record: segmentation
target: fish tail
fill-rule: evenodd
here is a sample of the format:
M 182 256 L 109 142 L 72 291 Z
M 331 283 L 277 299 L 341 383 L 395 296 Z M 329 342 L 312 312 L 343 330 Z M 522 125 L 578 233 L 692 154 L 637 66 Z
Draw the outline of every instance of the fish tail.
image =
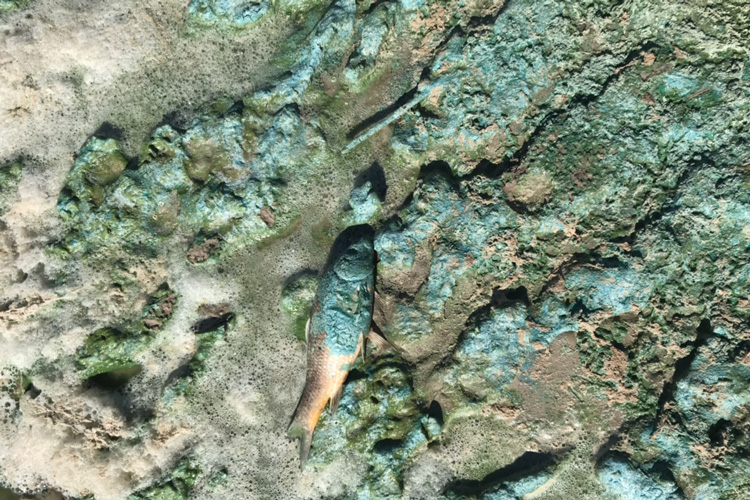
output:
M 297 420 L 296 414 L 287 431 L 288 436 L 294 438 L 300 438 L 300 469 L 304 469 L 305 464 L 309 457 L 312 442 L 313 430 L 308 428 L 302 423 Z

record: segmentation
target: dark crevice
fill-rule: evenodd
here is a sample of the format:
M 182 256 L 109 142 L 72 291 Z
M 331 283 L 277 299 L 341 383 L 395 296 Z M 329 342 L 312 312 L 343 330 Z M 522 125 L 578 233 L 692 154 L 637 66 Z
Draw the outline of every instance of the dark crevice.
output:
M 385 3 L 387 3 L 391 0 L 375 0 L 362 14 L 362 18 L 366 17 L 376 10 L 379 6 Z
M 42 393 L 41 389 L 37 388 L 33 383 L 30 383 L 26 389 L 24 393 L 28 395 L 30 399 L 35 399 Z
M 398 439 L 390 439 L 386 438 L 376 442 L 373 447 L 373 452 L 379 454 L 391 454 L 403 445 L 403 441 Z
M 444 421 L 443 413 L 442 408 L 439 402 L 435 400 L 433 400 L 430 405 L 427 411 L 428 416 L 434 419 L 438 424 L 442 426 Z
M 0 299 L 0 312 L 5 312 L 9 310 L 12 305 L 14 301 L 14 299 Z
M 528 306 L 530 305 L 527 288 L 521 285 L 520 287 L 511 289 L 494 289 L 491 301 L 495 306 L 506 306 L 517 302 L 521 302 Z
M 667 482 L 676 483 L 676 479 L 668 463 L 664 460 L 658 460 L 650 467 L 650 472 L 659 478 L 659 480 Z M 682 493 L 681 488 L 679 493 Z
M 620 434 L 621 433 L 617 432 L 610 435 L 606 442 L 600 446 L 598 448 L 594 454 L 594 462 L 600 463 L 601 459 L 605 456 L 609 454 L 610 450 L 617 444 L 620 439 Z
M 730 361 L 734 362 L 739 359 L 744 358 L 750 351 L 750 340 L 743 340 L 736 345 L 732 350 L 730 357 Z
M 183 110 L 174 110 L 163 115 L 162 119 L 154 128 L 151 135 L 152 137 L 154 131 L 165 125 L 169 126 L 180 134 L 184 134 L 190 127 L 194 114 L 194 113 Z
M 479 495 L 484 492 L 499 486 L 504 483 L 516 480 L 538 473 L 555 464 L 556 460 L 556 454 L 527 451 L 510 464 L 491 473 L 482 480 L 458 480 L 451 483 L 447 486 L 446 491 L 450 491 L 459 495 Z
M 442 117 L 433 111 L 426 108 L 419 103 L 414 109 L 419 113 L 421 117 L 428 119 L 436 120 L 440 120 Z
M 94 133 L 93 135 L 100 138 L 122 140 L 124 136 L 124 130 L 108 122 L 103 122 L 99 127 Z
M 225 113 L 225 116 L 229 116 L 235 114 L 241 115 L 244 111 L 245 107 L 244 101 L 241 99 L 234 102 Z
M 354 188 L 359 188 L 367 182 L 371 182 L 372 190 L 382 202 L 386 199 L 387 187 L 385 172 L 382 166 L 375 161 L 372 165 L 357 175 L 354 182 Z
M 345 386 L 349 384 L 358 380 L 366 379 L 368 376 L 367 370 L 363 366 L 357 365 L 351 370 L 349 372 L 345 380 L 344 385 Z
M 591 312 L 591 310 L 587 308 L 580 298 L 576 300 L 571 309 L 570 314 L 573 317 L 579 316 L 579 315 L 584 317 L 589 315 Z
M 712 446 L 723 446 L 728 445 L 728 435 L 732 427 L 732 423 L 725 419 L 720 419 L 710 426 L 708 433 L 708 436 Z
M 116 389 L 125 386 L 129 381 L 142 372 L 142 368 L 139 364 L 135 366 L 111 371 L 93 376 L 86 380 L 86 384 L 106 389 Z
M 447 181 L 455 187 L 458 186 L 458 180 L 451 169 L 449 163 L 439 160 L 422 165 L 417 179 L 421 181 L 426 181 L 436 177 L 441 177 Z
M 689 375 L 691 366 L 698 353 L 700 347 L 705 345 L 707 339 L 714 335 L 713 329 L 709 319 L 703 319 L 697 328 L 695 340 L 689 353 L 675 362 L 673 376 L 664 386 L 658 401 L 657 410 L 655 421 L 658 423 L 661 417 L 665 415 L 668 411 L 668 406 L 670 402 L 674 401 L 675 393 L 678 383 Z M 681 418 L 678 412 L 671 412 L 670 416 L 681 424 Z M 653 432 L 656 432 L 656 427 Z

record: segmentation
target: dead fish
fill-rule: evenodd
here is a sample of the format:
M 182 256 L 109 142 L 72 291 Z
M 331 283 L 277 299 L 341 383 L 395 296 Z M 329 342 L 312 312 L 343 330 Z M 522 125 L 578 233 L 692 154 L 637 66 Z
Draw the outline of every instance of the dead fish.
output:
M 342 394 L 344 381 L 364 346 L 365 339 L 369 338 L 378 347 L 391 346 L 383 337 L 371 330 L 374 295 L 375 252 L 373 245 L 373 229 L 365 225 L 349 227 L 337 239 L 319 283 L 306 327 L 307 363 L 305 386 L 288 430 L 288 436 L 300 439 L 300 460 L 302 469 L 309 456 L 314 429 L 327 403 L 332 417 L 336 413 Z

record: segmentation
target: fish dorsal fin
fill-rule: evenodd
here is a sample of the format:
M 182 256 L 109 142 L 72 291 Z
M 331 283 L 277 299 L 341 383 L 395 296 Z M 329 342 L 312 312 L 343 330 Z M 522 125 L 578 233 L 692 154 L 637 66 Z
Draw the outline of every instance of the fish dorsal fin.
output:
M 343 393 L 343 382 L 329 400 L 329 404 L 330 412 L 331 416 L 335 416 Z

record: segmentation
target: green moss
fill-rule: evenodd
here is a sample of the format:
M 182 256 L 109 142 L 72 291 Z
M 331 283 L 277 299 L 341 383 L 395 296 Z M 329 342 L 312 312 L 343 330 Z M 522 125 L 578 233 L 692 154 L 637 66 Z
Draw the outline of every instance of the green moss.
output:
M 14 162 L 0 167 L 0 217 L 8 210 L 11 200 L 15 196 L 17 187 L 20 180 L 23 167 L 21 162 Z
M 0 0 L 0 16 L 14 11 L 26 7 L 31 4 L 33 0 Z
M 179 462 L 169 475 L 153 486 L 129 496 L 127 500 L 187 500 L 190 496 L 193 489 L 198 479 L 202 473 L 202 470 L 196 461 L 191 458 L 185 458 Z
M 97 380 L 107 385 L 118 385 L 140 372 L 141 368 L 134 356 L 145 349 L 154 338 L 153 332 L 161 329 L 173 314 L 177 304 L 177 294 L 165 283 L 150 296 L 138 319 L 123 322 L 120 326 L 99 329 L 88 336 L 76 354 L 76 365 L 83 379 L 99 376 Z M 129 283 L 123 286 L 133 285 Z
M 77 350 L 76 364 L 80 372 L 81 378 L 87 379 L 100 374 L 109 373 L 119 374 L 130 373 L 139 368 L 139 364 L 134 360 L 134 355 L 146 346 L 150 339 L 148 336 L 140 333 L 134 334 L 122 332 L 113 328 L 104 328 L 95 331 L 86 338 L 83 346 Z

